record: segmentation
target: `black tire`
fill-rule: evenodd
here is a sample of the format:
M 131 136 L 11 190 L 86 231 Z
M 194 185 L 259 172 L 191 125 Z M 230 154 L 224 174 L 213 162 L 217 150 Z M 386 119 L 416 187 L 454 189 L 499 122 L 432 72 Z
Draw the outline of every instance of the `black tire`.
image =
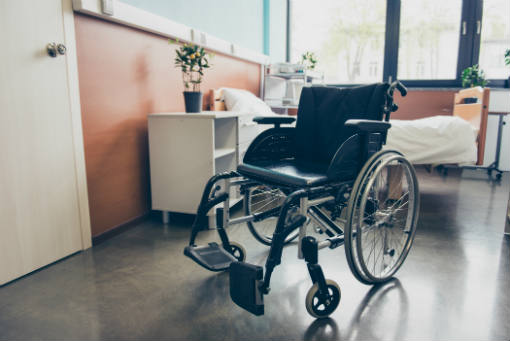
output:
M 263 185 L 259 185 L 251 188 L 245 192 L 244 202 L 245 214 L 248 215 L 265 211 L 279 207 L 280 207 L 287 196 L 279 189 Z M 273 216 L 257 222 L 247 222 L 250 231 L 255 238 L 264 245 L 270 246 L 272 241 L 272 235 L 274 232 L 278 218 L 278 215 Z M 285 243 L 289 243 L 297 237 L 299 233 L 298 230 L 293 232 L 286 238 Z M 287 219 L 291 219 L 293 214 L 296 209 L 290 209 L 287 215 Z
M 326 318 L 330 316 L 335 310 L 338 306 L 341 298 L 341 291 L 339 285 L 334 281 L 326 278 L 326 282 L 328 289 L 328 296 L 327 300 L 323 300 L 319 297 L 318 292 L 319 288 L 316 282 L 309 290 L 306 297 L 305 301 L 306 309 L 310 315 L 316 318 Z
M 231 250 L 227 250 L 228 252 L 234 256 L 237 260 L 237 261 L 241 262 L 245 261 L 246 257 L 246 251 L 244 247 L 240 244 L 235 242 L 229 242 L 230 246 L 231 246 Z

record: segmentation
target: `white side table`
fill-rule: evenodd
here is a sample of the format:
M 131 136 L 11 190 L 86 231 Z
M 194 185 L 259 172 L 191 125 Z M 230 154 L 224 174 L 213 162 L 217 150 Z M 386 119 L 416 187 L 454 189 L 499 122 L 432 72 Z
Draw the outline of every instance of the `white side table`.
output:
M 204 112 L 200 113 L 165 113 L 149 114 L 148 119 L 149 145 L 152 209 L 161 210 L 164 224 L 169 222 L 168 213 L 175 212 L 195 214 L 199 204 L 205 184 L 211 176 L 217 173 L 236 169 L 239 162 L 239 133 L 238 114 L 231 112 Z M 209 227 L 215 227 L 215 208 L 209 212 Z M 238 193 L 231 193 L 232 205 L 238 202 L 242 199 Z

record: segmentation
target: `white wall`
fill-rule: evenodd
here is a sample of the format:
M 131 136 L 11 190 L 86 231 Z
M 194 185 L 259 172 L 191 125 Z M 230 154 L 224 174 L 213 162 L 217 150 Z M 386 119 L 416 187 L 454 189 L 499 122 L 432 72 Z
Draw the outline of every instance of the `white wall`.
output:
M 123 2 L 152 13 L 203 31 L 217 37 L 231 42 L 243 47 L 262 53 L 263 45 L 263 2 L 260 0 L 216 0 L 212 1 L 194 0 L 122 0 Z
M 284 62 L 286 59 L 286 24 L 287 0 L 271 0 L 270 3 L 270 52 L 271 62 L 275 63 L 278 62 Z
M 484 155 L 484 165 L 488 165 L 493 162 L 495 158 L 498 124 L 499 117 L 494 115 L 489 115 L 486 143 Z M 500 157 L 500 170 L 510 171 L 510 116 L 506 116 L 504 121 L 508 122 L 503 127 Z M 489 111 L 497 111 L 510 112 L 510 91 L 507 90 L 503 91 L 491 89 L 489 108 Z
M 171 20 L 197 29 L 245 48 L 264 53 L 264 23 L 263 0 L 216 0 L 212 1 L 196 0 L 121 0 L 125 3 Z M 270 0 L 269 6 L 269 52 L 272 62 L 284 62 L 286 57 L 286 36 L 287 0 Z

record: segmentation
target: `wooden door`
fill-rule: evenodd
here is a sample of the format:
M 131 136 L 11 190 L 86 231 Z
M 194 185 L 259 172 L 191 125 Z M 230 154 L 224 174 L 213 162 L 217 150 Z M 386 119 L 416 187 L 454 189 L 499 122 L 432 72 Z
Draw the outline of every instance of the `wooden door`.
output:
M 81 123 L 73 115 L 73 107 L 79 111 L 79 97 L 72 97 L 77 90 L 69 83 L 78 81 L 71 72 L 68 54 L 51 58 L 46 51 L 46 45 L 51 42 L 66 44 L 69 40 L 74 49 L 74 34 L 66 40 L 64 22 L 71 15 L 70 2 L 51 0 L 40 1 L 26 0 L 0 0 L 0 44 L 2 51 L 0 55 L 0 285 L 89 246 L 91 240 L 87 240 L 88 218 L 88 204 L 84 195 L 84 163 L 82 149 Z M 62 10 L 66 7 L 67 13 Z

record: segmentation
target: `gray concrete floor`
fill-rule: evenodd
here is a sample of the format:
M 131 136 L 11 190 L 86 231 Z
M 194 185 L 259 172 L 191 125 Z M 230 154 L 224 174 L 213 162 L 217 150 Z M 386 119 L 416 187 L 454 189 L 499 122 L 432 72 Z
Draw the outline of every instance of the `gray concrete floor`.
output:
M 0 339 L 182 339 L 205 340 L 404 340 L 509 340 L 510 333 L 510 238 L 503 235 L 506 208 L 509 192 L 509 174 L 505 174 L 501 185 L 489 182 L 483 172 L 451 171 L 448 177 L 419 171 L 421 194 L 421 215 L 414 245 L 406 262 L 397 274 L 397 279 L 378 287 L 370 287 L 357 282 L 347 265 L 343 248 L 321 251 L 320 260 L 326 275 L 339 283 L 342 289 L 342 302 L 329 320 L 315 320 L 307 314 L 304 303 L 306 293 L 311 284 L 304 262 L 296 258 L 296 246 L 285 248 L 283 262 L 274 272 L 271 293 L 265 297 L 265 316 L 256 317 L 230 302 L 227 273 L 211 273 L 195 264 L 181 253 L 188 240 L 190 221 L 189 217 L 176 217 L 168 227 L 156 221 L 147 221 L 95 247 L 0 288 Z M 234 227 L 231 231 L 231 239 L 243 243 L 247 249 L 249 263 L 263 264 L 268 249 L 254 240 L 246 228 Z M 217 240 L 214 230 L 200 234 L 200 242 Z

